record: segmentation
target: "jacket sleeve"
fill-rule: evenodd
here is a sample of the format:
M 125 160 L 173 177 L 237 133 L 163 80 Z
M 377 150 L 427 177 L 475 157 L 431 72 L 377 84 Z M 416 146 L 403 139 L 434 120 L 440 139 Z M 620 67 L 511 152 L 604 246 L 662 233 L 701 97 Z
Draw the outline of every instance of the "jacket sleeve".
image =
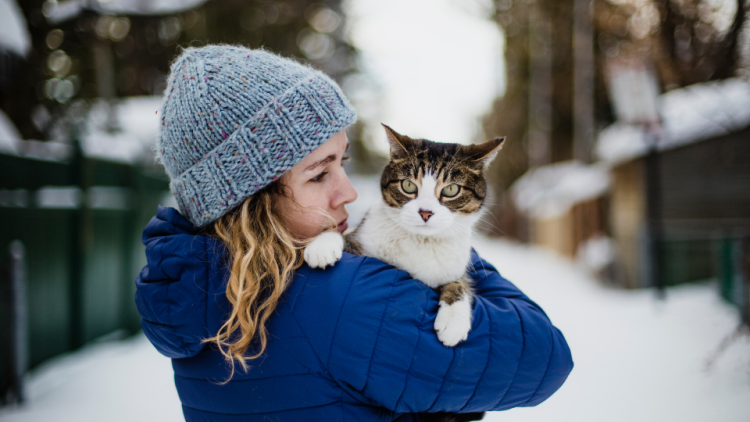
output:
M 189 235 L 175 235 L 154 239 L 145 243 L 148 262 L 136 279 L 136 292 L 135 299 L 144 333 L 159 352 L 170 358 L 184 358 L 194 356 L 204 348 L 203 339 L 207 338 L 218 331 L 225 309 L 220 309 L 224 300 L 224 285 L 221 277 L 223 273 L 215 252 L 206 239 Z
M 561 332 L 553 326 L 543 311 L 508 281 L 499 275 L 496 269 L 473 253 L 471 276 L 476 282 L 472 329 L 467 340 L 452 348 L 441 345 L 432 327 L 438 308 L 438 295 L 422 283 L 409 277 L 405 272 L 371 263 L 378 260 L 364 259 L 344 296 L 329 349 L 320 353 L 332 377 L 352 395 L 368 404 L 381 406 L 398 413 L 425 412 L 469 412 L 508 409 L 519 406 L 533 406 L 545 400 L 563 384 L 573 366 L 570 350 Z

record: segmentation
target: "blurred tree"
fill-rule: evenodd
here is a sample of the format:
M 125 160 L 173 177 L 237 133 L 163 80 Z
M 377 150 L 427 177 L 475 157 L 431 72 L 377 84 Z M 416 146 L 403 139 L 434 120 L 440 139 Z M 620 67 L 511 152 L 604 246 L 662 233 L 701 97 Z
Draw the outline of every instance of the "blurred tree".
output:
M 716 79 L 724 79 L 735 75 L 740 61 L 739 41 L 743 25 L 746 21 L 748 8 L 746 0 L 611 0 L 603 1 L 599 0 L 596 4 L 595 20 L 602 65 L 607 60 L 631 56 L 647 57 L 657 67 L 663 87 L 667 90 Z
M 589 24 L 582 20 L 586 0 L 494 0 L 493 18 L 504 30 L 506 41 L 506 92 L 494 104 L 482 123 L 486 136 L 507 135 L 508 139 L 491 176 L 499 198 L 492 212 L 501 218 L 497 233 L 523 237 L 523 231 L 512 217 L 506 220 L 505 215 L 513 215 L 509 202 L 504 199 L 506 189 L 531 166 L 573 158 L 573 142 L 576 112 L 593 112 L 593 129 L 604 127 L 614 120 L 605 82 L 605 69 L 609 61 L 635 57 L 652 63 L 657 68 L 663 89 L 668 90 L 699 82 L 730 77 L 737 74 L 742 61 L 740 44 L 743 31 L 750 34 L 747 22 L 748 3 L 744 0 L 590 0 L 589 5 L 592 32 L 586 28 Z M 581 91 L 587 81 L 593 88 L 593 110 L 575 103 L 574 89 Z M 593 37 L 593 68 L 590 73 L 581 68 L 581 60 L 592 60 L 585 54 L 574 54 L 574 45 L 588 47 L 588 36 Z M 576 157 L 585 159 L 587 152 L 577 147 Z M 591 122 L 578 126 L 579 134 L 591 126 Z
M 28 21 L 34 50 L 20 66 L 16 82 L 2 91 L 0 106 L 12 119 L 24 138 L 52 139 L 68 141 L 71 135 L 71 122 L 81 121 L 89 99 L 143 95 L 159 95 L 163 92 L 170 63 L 183 47 L 219 43 L 238 44 L 253 48 L 261 48 L 298 59 L 319 68 L 338 80 L 355 71 L 355 49 L 343 39 L 344 16 L 340 7 L 341 0 L 214 0 L 206 2 L 202 0 L 176 1 L 168 9 L 155 10 L 154 5 L 123 0 L 111 0 L 105 3 L 44 0 L 29 0 L 18 3 Z
M 665 66 L 670 68 L 669 73 L 677 79 L 672 81 L 673 85 L 682 86 L 714 79 L 722 79 L 734 76 L 739 60 L 738 44 L 740 32 L 747 17 L 747 2 L 743 0 L 710 1 L 704 0 L 660 0 L 656 2 L 662 18 L 662 25 L 659 33 L 666 55 Z
M 504 95 L 496 100 L 483 122 L 485 137 L 504 136 L 509 137 L 491 170 L 492 183 L 496 191 L 496 200 L 491 212 L 499 218 L 495 228 L 496 234 L 507 235 L 524 238 L 523 228 L 519 227 L 510 203 L 505 196 L 508 187 L 532 165 L 540 165 L 569 158 L 572 153 L 573 115 L 573 25 L 574 1 L 532 0 L 495 0 L 494 20 L 504 29 L 506 42 L 505 63 L 507 83 Z

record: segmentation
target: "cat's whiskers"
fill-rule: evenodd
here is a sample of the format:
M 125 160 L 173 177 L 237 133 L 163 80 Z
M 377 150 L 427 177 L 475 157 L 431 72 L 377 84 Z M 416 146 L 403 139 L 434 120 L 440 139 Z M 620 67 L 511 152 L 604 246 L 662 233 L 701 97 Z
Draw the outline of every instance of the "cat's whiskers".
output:
M 494 230 L 498 232 L 504 233 L 501 229 L 490 222 L 484 219 L 480 219 L 477 221 L 487 225 L 488 225 Z

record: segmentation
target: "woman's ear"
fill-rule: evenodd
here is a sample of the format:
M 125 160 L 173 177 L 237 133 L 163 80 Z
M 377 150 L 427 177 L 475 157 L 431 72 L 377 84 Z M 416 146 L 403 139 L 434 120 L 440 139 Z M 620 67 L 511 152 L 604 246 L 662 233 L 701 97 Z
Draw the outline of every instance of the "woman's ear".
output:
M 489 165 L 494 159 L 501 148 L 506 138 L 504 137 L 499 137 L 479 144 L 475 144 L 464 146 L 462 149 L 462 153 L 467 156 L 471 160 L 478 161 L 482 161 L 484 166 Z
M 390 157 L 393 158 L 404 156 L 407 152 L 408 148 L 411 146 L 412 140 L 405 136 L 401 135 L 387 125 L 381 123 L 385 130 L 388 141 L 390 145 Z

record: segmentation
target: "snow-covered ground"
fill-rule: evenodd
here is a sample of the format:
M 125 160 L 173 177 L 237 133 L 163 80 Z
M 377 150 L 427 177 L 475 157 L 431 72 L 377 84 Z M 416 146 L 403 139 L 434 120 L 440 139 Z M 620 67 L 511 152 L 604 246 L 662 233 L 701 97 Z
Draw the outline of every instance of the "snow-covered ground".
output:
M 517 285 L 543 308 L 555 325 L 561 329 L 571 347 L 575 368 L 562 388 L 547 401 L 534 408 L 515 409 L 487 416 L 486 421 L 562 421 L 589 422 L 750 421 L 750 336 L 741 337 L 730 345 L 709 368 L 707 364 L 725 338 L 736 330 L 739 313 L 718 297 L 715 284 L 687 285 L 668 289 L 665 302 L 658 300 L 653 290 L 624 291 L 603 287 L 569 262 L 544 250 L 500 241 L 486 241 L 476 244 L 478 252 L 494 264 L 503 275 Z
M 567 261 L 542 250 L 500 240 L 481 240 L 476 243 L 478 251 L 541 306 L 565 335 L 571 347 L 576 366 L 566 384 L 549 400 L 536 407 L 487 414 L 486 421 L 555 421 L 596 422 L 701 421 L 744 422 L 750 420 L 750 340 L 745 336 L 732 343 L 708 368 L 707 363 L 722 342 L 736 327 L 738 312 L 718 299 L 715 286 L 709 283 L 668 289 L 666 301 L 659 301 L 652 290 L 625 291 L 606 288 L 598 284 L 583 271 Z M 9 422 L 54 421 L 182 421 L 179 401 L 173 386 L 169 360 L 159 355 L 141 335 L 132 339 L 94 345 L 76 353 L 56 359 L 36 369 L 28 376 L 28 404 L 21 408 L 0 409 L 0 420 Z

